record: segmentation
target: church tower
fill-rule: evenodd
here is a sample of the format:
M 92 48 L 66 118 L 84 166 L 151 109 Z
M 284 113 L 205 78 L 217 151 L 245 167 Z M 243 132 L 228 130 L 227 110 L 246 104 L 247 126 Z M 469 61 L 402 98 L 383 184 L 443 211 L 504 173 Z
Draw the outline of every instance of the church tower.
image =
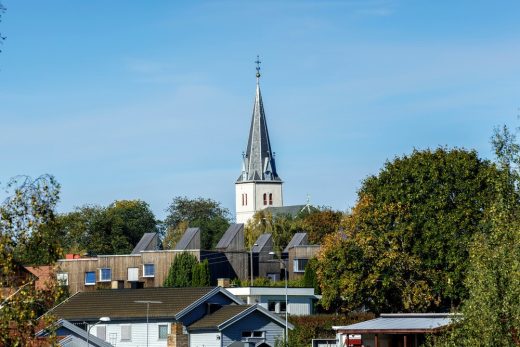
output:
M 260 62 L 257 58 L 256 77 L 256 93 L 247 147 L 246 151 L 243 155 L 242 173 L 235 184 L 236 188 L 236 223 L 246 223 L 253 216 L 255 212 L 268 207 L 283 207 L 282 182 L 276 171 L 275 159 L 271 147 L 259 84 L 260 76 Z

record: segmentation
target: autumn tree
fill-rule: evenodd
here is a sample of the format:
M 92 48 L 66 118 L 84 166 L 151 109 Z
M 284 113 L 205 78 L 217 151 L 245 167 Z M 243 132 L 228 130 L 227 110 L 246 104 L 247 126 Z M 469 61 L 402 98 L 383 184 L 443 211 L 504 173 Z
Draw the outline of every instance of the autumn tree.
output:
M 0 293 L 0 345 L 11 346 L 29 346 L 35 342 L 34 335 L 38 326 L 38 317 L 51 307 L 61 294 L 55 279 L 49 280 L 46 291 L 35 289 L 34 278 L 19 275 L 24 272 L 21 261 L 31 260 L 33 262 L 46 262 L 50 263 L 60 255 L 59 239 L 54 236 L 55 229 L 51 227 L 54 223 L 55 217 L 55 207 L 59 197 L 59 185 L 51 175 L 44 175 L 35 179 L 25 176 L 19 176 L 10 181 L 7 186 L 8 197 L 0 206 L 0 281 L 3 289 Z M 40 242 L 40 250 L 35 249 Z
M 179 227 L 182 223 L 186 223 L 191 227 L 199 227 L 201 230 L 201 249 L 213 249 L 229 226 L 230 220 L 230 213 L 228 209 L 222 207 L 220 203 L 210 199 L 199 198 L 195 199 L 190 199 L 186 197 L 175 197 L 169 206 L 166 211 L 168 214 L 165 220 L 166 230 L 167 235 L 175 230 L 179 231 Z
M 474 151 L 440 148 L 436 150 L 414 151 L 411 155 L 396 158 L 391 162 L 387 162 L 379 174 L 365 179 L 359 192 L 357 204 L 343 222 L 342 230 L 326 237 L 319 259 L 317 273 L 323 296 L 323 303 L 327 308 L 341 298 L 345 309 L 350 310 L 364 306 L 376 312 L 423 311 L 458 305 L 467 295 L 467 288 L 464 283 L 469 254 L 467 246 L 477 232 L 486 232 L 490 229 L 483 219 L 494 198 L 494 179 L 498 173 L 496 167 L 490 162 L 480 159 Z
M 320 244 L 326 235 L 337 231 L 343 218 L 343 213 L 340 211 L 336 211 L 328 207 L 313 208 L 311 211 L 303 215 L 297 220 L 298 224 L 302 231 L 307 232 L 309 241 L 312 244 Z

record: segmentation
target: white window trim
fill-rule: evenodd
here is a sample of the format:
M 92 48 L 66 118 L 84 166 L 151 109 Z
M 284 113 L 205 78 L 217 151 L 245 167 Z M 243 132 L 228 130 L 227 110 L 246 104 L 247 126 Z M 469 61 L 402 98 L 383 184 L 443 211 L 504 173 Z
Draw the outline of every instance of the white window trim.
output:
M 121 342 L 131 342 L 132 340 L 132 325 L 130 324 L 122 324 L 120 325 L 121 333 Z M 128 327 L 129 331 L 129 335 L 130 335 L 129 339 L 123 339 L 123 327 Z
M 305 271 L 305 267 L 304 269 L 300 269 L 298 265 L 298 261 L 301 260 L 307 260 L 307 264 L 309 260 L 306 258 L 295 258 L 293 262 L 293 272 L 296 273 L 304 273 Z
M 163 323 L 159 323 L 157 326 L 158 331 L 158 340 L 161 341 L 167 340 L 168 338 L 169 332 L 170 334 L 169 328 L 169 324 L 167 323 L 161 324 Z M 160 327 L 162 326 L 166 326 L 166 336 L 165 338 L 161 338 L 160 335 Z
M 155 276 L 155 264 L 153 263 L 145 263 L 147 264 L 143 264 L 143 277 L 152 278 L 156 277 Z M 152 275 L 146 275 L 145 266 L 148 265 L 153 265 L 154 269 L 154 274 Z
M 111 268 L 100 268 L 99 271 L 99 282 L 111 282 L 112 280 L 112 272 Z M 110 278 L 108 279 L 103 279 L 102 276 L 102 270 L 108 270 L 106 269 L 110 270 Z
M 86 271 L 85 274 L 84 279 L 85 285 L 95 285 L 96 283 L 95 277 L 96 273 L 95 271 Z M 92 282 L 87 282 L 87 278 L 86 274 L 89 273 L 94 273 L 94 281 Z

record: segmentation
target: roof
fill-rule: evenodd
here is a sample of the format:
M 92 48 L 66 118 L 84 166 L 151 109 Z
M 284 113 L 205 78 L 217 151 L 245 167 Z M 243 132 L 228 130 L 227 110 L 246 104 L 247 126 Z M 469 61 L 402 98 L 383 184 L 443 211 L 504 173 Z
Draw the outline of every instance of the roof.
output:
M 255 242 L 255 244 L 253 247 L 252 252 L 255 253 L 260 253 L 268 242 L 272 237 L 272 234 L 270 233 L 263 233 L 265 234 L 261 234 Z
M 26 267 L 24 268 L 37 277 L 37 279 L 35 283 L 36 289 L 41 290 L 45 290 L 48 288 L 47 284 L 51 282 L 52 276 L 52 266 L 46 265 L 42 265 L 40 266 L 24 266 Z
M 62 327 L 69 331 L 73 334 L 68 335 L 59 341 L 58 345 L 63 346 L 70 345 L 74 346 L 73 342 L 78 339 L 74 335 L 78 335 L 81 341 L 86 341 L 87 331 L 84 330 L 64 319 L 61 319 L 53 324 L 53 329 L 58 329 Z M 110 343 L 106 342 L 94 335 L 90 334 L 89 341 L 93 346 L 98 347 L 113 347 Z M 40 337 L 47 336 L 48 334 L 47 330 L 43 329 L 38 332 L 35 336 Z
M 209 315 L 205 316 L 201 319 L 189 326 L 189 329 L 218 329 L 219 326 L 241 313 L 248 309 L 252 305 L 228 305 L 224 306 L 215 312 Z
M 62 303 L 52 309 L 51 312 L 57 317 L 73 321 L 83 320 L 87 321 L 92 320 L 96 320 L 100 317 L 107 316 L 113 320 L 120 319 L 145 318 L 147 309 L 143 309 L 143 304 L 134 301 L 144 301 L 148 300 L 161 301 L 161 304 L 150 304 L 149 311 L 149 317 L 162 318 L 166 317 L 173 318 L 179 314 L 194 303 L 199 301 L 220 291 L 227 293 L 218 287 L 200 287 L 198 288 L 156 288 L 134 289 L 101 290 L 85 292 L 79 292 L 72 296 Z
M 269 213 L 273 216 L 279 216 L 288 215 L 294 217 L 298 216 L 306 206 L 307 205 L 292 205 L 288 206 L 276 207 L 271 206 L 264 209 L 264 211 L 268 212 Z
M 257 311 L 267 316 L 282 326 L 285 326 L 285 321 L 278 316 L 270 312 L 266 309 L 256 303 L 255 305 L 230 305 L 224 306 L 212 314 L 206 316 L 189 326 L 187 330 L 205 330 L 207 329 L 222 330 L 238 321 L 242 318 L 256 311 Z M 290 322 L 287 325 L 289 329 L 294 329 L 294 327 Z
M 198 247 L 195 248 L 200 248 L 200 228 L 194 227 L 196 228 L 188 228 L 185 232 L 182 237 L 177 243 L 175 247 L 175 250 L 185 250 L 187 249 L 194 238 L 198 237 Z
M 283 253 L 287 253 L 288 252 L 290 248 L 297 246 L 305 245 L 307 242 L 307 233 L 295 233 L 285 249 L 284 248 Z
M 333 326 L 333 330 L 339 330 L 346 333 L 427 333 L 437 331 L 449 325 L 458 315 L 446 313 L 428 313 L 424 314 L 383 314 L 378 318 L 358 323 L 345 326 Z
M 157 234 L 155 233 L 144 233 L 137 245 L 134 248 L 131 253 L 132 254 L 139 254 L 141 251 L 150 250 L 149 245 L 153 242 L 157 243 L 151 247 L 153 250 L 157 250 L 158 248 L 157 240 L 155 238 Z
M 218 249 L 224 249 L 228 248 L 230 244 L 238 233 L 244 228 L 244 224 L 240 223 L 235 223 L 237 224 L 231 224 L 226 231 L 220 240 L 215 248 Z
M 259 83 L 259 75 L 257 75 L 256 93 L 248 141 L 246 152 L 244 152 L 242 173 L 236 182 L 251 181 L 281 181 L 277 173 L 276 169 L 274 153 L 271 148 L 268 130 Z

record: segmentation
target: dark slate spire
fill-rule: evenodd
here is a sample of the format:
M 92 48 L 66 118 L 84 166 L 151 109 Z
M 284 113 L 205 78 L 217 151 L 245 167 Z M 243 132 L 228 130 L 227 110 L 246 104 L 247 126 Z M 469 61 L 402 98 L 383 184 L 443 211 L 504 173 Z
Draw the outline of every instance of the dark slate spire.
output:
M 242 174 L 237 181 L 281 181 L 277 174 L 276 169 L 274 154 L 271 149 L 268 131 L 259 84 L 260 74 L 260 62 L 257 58 L 256 77 L 257 77 L 256 94 L 248 142 L 247 149 L 243 156 L 243 163 Z

